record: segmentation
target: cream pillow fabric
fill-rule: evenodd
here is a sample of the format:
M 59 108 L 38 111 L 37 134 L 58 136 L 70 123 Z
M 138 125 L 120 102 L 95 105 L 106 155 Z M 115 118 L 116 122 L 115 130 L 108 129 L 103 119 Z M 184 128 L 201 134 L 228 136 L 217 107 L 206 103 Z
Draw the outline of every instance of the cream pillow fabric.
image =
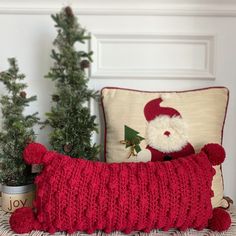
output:
M 167 92 L 151 92 L 117 88 L 108 88 L 102 89 L 102 101 L 105 123 L 105 158 L 106 162 L 121 162 L 128 161 L 131 149 L 121 142 L 124 138 L 124 127 L 127 126 L 138 132 L 140 136 L 146 139 L 140 142 L 140 148 L 144 151 L 147 145 L 147 136 L 146 130 L 148 122 L 144 113 L 144 107 L 148 102 L 158 98 L 162 99 L 160 106 L 169 108 L 180 113 L 187 127 L 188 141 L 197 153 L 206 143 L 222 143 L 223 129 L 226 115 L 229 93 L 228 89 L 224 87 L 213 87 L 187 91 Z M 215 166 L 216 173 L 213 179 L 212 188 L 214 192 L 214 196 L 212 199 L 213 208 L 218 206 L 227 207 L 228 203 L 223 197 L 223 180 L 221 166 Z

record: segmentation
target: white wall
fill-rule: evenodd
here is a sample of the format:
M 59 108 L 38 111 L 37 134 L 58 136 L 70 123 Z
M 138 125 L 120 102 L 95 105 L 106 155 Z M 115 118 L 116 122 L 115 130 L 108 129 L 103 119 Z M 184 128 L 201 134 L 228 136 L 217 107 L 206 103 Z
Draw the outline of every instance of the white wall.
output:
M 52 62 L 49 56 L 53 40 L 56 34 L 50 15 L 68 3 L 75 9 L 79 16 L 80 23 L 93 35 L 91 46 L 95 53 L 94 62 L 91 73 L 90 87 L 99 90 L 105 86 L 114 86 L 150 90 L 180 90 L 211 86 L 227 86 L 230 90 L 230 101 L 225 128 L 224 143 L 228 156 L 223 166 L 225 183 L 225 194 L 231 196 L 236 202 L 236 142 L 236 122 L 236 15 L 236 1 L 230 0 L 225 1 L 215 0 L 196 1 L 178 0 L 151 0 L 143 1 L 139 0 L 101 1 L 90 0 L 74 1 L 61 1 L 51 0 L 46 1 L 13 0 L 9 1 L 0 0 L 0 71 L 7 68 L 6 58 L 14 57 L 18 59 L 20 68 L 27 76 L 27 81 L 29 85 L 28 94 L 38 94 L 38 101 L 29 108 L 30 111 L 39 111 L 41 118 L 44 118 L 44 113 L 49 110 L 53 86 L 51 82 L 43 78 L 47 73 Z M 47 132 L 38 130 L 39 140 L 47 145 Z M 98 110 L 96 104 L 93 109 L 96 114 Z M 4 92 L 0 86 L 0 93 Z

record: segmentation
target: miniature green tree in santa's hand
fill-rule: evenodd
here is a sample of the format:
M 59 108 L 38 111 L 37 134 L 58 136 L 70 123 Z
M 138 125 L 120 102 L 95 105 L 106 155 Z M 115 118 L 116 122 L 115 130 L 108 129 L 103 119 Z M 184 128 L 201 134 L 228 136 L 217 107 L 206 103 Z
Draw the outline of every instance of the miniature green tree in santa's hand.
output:
M 31 142 L 35 139 L 35 134 L 33 129 L 33 125 L 37 124 L 39 119 L 36 113 L 29 115 L 24 115 L 24 110 L 31 102 L 36 100 L 36 96 L 28 97 L 25 91 L 27 87 L 26 83 L 21 82 L 25 77 L 24 75 L 19 73 L 19 69 L 16 61 L 13 57 L 9 59 L 10 68 L 7 70 L 0 73 L 0 81 L 4 84 L 7 91 L 6 95 L 2 95 L 0 99 L 2 118 L 2 127 L 0 133 L 0 161 L 1 165 L 0 178 L 0 183 L 5 185 L 16 186 L 28 184 L 32 182 L 31 167 L 27 165 L 23 160 L 23 151 L 27 144 Z
M 144 141 L 144 138 L 138 135 L 139 133 L 139 132 L 125 125 L 124 128 L 124 140 L 121 140 L 120 142 L 121 144 L 125 144 L 125 148 L 130 148 L 130 153 L 128 157 L 129 159 L 132 156 L 136 156 L 139 151 L 140 153 L 141 149 L 140 144 L 143 139 Z
M 95 122 L 96 116 L 90 114 L 90 111 L 88 106 L 90 99 L 97 99 L 97 93 L 87 87 L 88 79 L 84 70 L 90 66 L 92 53 L 93 52 L 87 52 L 75 49 L 81 45 L 78 43 L 83 43 L 90 38 L 82 27 L 78 24 L 77 20 L 70 7 L 66 7 L 59 13 L 52 16 L 57 28 L 57 36 L 54 42 L 55 49 L 52 50 L 51 58 L 54 60 L 54 64 L 46 77 L 54 81 L 55 81 L 56 90 L 52 97 L 53 107 L 52 105 L 51 111 L 46 114 L 47 116 L 46 124 L 51 125 L 52 130 L 49 136 L 49 141 L 53 149 L 61 153 L 69 155 L 76 158 L 81 157 L 88 159 L 95 159 L 99 152 L 99 146 L 95 144 L 91 144 L 91 140 L 93 133 L 98 131 L 97 126 Z

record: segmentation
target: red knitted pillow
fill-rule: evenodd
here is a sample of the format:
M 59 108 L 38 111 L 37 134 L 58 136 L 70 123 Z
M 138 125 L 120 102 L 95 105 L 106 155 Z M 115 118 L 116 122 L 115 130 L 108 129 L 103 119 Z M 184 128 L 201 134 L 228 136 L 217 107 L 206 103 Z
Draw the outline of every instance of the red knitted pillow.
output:
M 183 230 L 190 228 L 201 229 L 207 227 L 218 231 L 226 230 L 230 225 L 230 217 L 227 212 L 222 209 L 212 210 L 211 199 L 213 193 L 211 189 L 212 179 L 215 172 L 211 163 L 220 164 L 224 159 L 224 153 L 218 145 L 211 144 L 207 146 L 198 154 L 191 155 L 187 158 L 180 158 L 172 161 L 139 163 L 115 163 L 111 164 L 98 162 L 93 162 L 80 159 L 74 159 L 52 151 L 47 151 L 43 145 L 32 143 L 24 150 L 24 157 L 27 163 L 44 163 L 44 169 L 35 182 L 37 186 L 37 194 L 35 204 L 35 211 L 29 208 L 22 208 L 15 211 L 10 219 L 10 224 L 15 233 L 26 233 L 32 230 L 43 230 L 52 233 L 56 231 L 66 231 L 70 233 L 77 231 L 84 231 L 90 234 L 96 230 L 102 230 L 108 233 L 116 230 L 128 233 L 132 231 L 143 231 L 148 232 L 153 229 L 167 230 L 171 228 L 176 228 Z M 214 158 L 215 152 L 211 150 L 217 150 L 218 155 Z

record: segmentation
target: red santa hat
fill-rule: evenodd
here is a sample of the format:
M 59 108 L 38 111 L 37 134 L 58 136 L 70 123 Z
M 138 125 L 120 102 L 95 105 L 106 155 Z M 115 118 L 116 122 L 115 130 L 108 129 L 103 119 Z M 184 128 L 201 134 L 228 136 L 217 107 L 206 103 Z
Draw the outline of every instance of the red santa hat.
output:
M 162 98 L 158 98 L 150 101 L 145 105 L 144 110 L 144 114 L 146 118 L 147 121 L 150 121 L 156 118 L 157 116 L 164 115 L 172 117 L 175 116 L 181 116 L 179 112 L 173 108 L 169 107 L 160 107 L 160 103 L 163 101 Z

